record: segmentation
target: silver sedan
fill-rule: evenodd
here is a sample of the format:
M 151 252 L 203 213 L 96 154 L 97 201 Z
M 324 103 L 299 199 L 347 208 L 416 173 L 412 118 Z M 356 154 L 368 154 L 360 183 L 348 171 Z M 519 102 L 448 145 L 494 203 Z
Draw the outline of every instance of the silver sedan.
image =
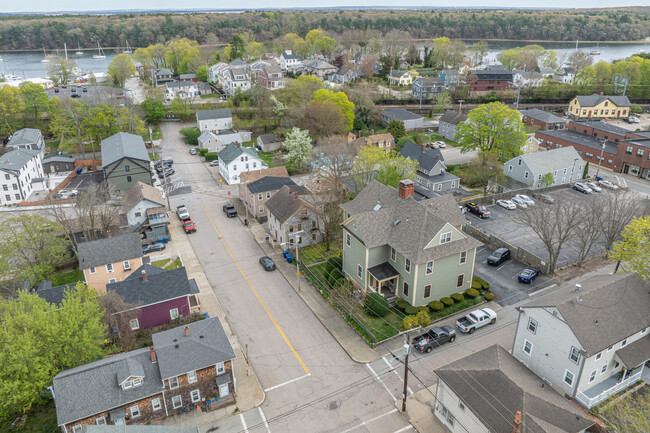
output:
M 510 200 L 515 203 L 517 207 L 522 208 L 524 209 L 528 207 L 525 201 L 519 197 L 517 196 L 514 197 Z
M 514 201 L 501 199 L 502 200 L 497 200 L 497 205 L 509 210 L 513 210 L 517 208 L 517 205 L 513 202 Z

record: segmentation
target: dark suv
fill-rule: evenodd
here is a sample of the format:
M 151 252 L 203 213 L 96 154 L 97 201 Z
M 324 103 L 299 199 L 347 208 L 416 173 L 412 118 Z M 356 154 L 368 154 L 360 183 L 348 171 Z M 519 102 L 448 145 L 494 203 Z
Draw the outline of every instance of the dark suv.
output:
M 487 258 L 487 264 L 496 266 L 509 259 L 510 259 L 510 253 L 509 249 L 505 248 L 500 248 L 496 250 Z
M 476 204 L 476 203 L 471 202 L 466 204 L 467 209 L 471 212 L 476 214 L 481 218 L 489 218 L 490 216 L 490 212 L 485 206 Z

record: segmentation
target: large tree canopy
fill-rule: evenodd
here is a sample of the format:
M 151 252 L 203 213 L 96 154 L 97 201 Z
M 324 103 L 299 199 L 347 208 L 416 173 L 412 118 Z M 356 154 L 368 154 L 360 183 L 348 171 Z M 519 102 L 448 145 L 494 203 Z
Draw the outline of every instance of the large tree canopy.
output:
M 335 92 L 325 89 L 315 91 L 313 101 L 316 102 L 330 101 L 337 105 L 346 119 L 347 131 L 351 130 L 353 126 L 355 114 L 354 115 L 355 105 L 350 101 L 349 101 L 347 96 L 343 91 Z

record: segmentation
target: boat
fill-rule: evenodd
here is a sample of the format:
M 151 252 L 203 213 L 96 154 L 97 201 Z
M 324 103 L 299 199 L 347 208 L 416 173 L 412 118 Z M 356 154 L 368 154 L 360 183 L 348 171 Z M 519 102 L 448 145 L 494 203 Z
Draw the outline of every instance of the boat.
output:
M 74 53 L 77 55 L 82 55 L 84 54 L 79 45 L 78 46 L 78 51 Z
M 98 47 L 98 54 L 94 55 L 93 54 L 93 59 L 105 59 L 106 57 L 98 41 L 97 43 Z
M 43 48 L 44 58 L 39 61 L 42 63 L 48 63 L 49 61 L 49 59 L 47 59 L 47 55 L 44 46 Z
M 132 50 L 130 46 L 129 45 L 128 40 L 126 40 L 126 49 L 122 52 L 125 54 L 132 54 Z
M 598 48 L 599 48 L 599 43 L 597 43 L 597 47 L 594 49 L 593 49 L 590 51 L 589 52 L 590 55 L 600 55 L 601 53 Z

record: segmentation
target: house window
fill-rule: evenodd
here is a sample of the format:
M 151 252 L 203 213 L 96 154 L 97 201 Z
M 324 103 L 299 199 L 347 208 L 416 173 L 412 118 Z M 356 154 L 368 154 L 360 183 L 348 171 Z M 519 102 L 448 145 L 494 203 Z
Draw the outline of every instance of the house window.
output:
M 130 409 L 131 418 L 136 418 L 140 416 L 140 414 L 139 405 L 133 405 L 135 406 L 131 406 Z
M 524 342 L 523 350 L 526 354 L 531 355 L 533 346 L 533 344 L 529 341 L 525 339 Z
M 622 341 L 621 346 L 622 347 L 624 347 L 627 343 L 627 339 L 626 339 Z
M 219 375 L 225 373 L 225 364 L 222 362 L 216 365 L 217 374 Z
M 112 279 L 109 279 L 108 283 L 115 283 L 117 280 L 114 278 L 110 278 Z
M 188 373 L 187 374 L 188 383 L 193 383 L 197 382 L 197 378 L 196 371 L 192 371 Z
M 170 310 L 170 314 L 171 320 L 174 320 L 178 318 L 179 317 L 178 308 L 175 308 Z
M 5 195 L 6 200 L 8 201 L 12 200 L 11 199 L 10 195 Z
M 631 146 L 627 146 L 626 149 L 626 153 L 628 154 L 632 154 L 633 150 L 633 147 Z
M 141 217 L 141 212 L 135 212 L 135 217 Z
M 441 405 L 442 411 L 443 416 L 447 422 L 450 426 L 454 427 L 455 423 L 455 418 L 449 410 L 445 407 Z
M 10 175 L 9 174 L 5 174 L 5 178 L 6 180 L 10 180 Z
M 182 406 L 182 397 L 179 395 L 172 397 L 172 401 L 173 407 L 174 409 L 179 408 Z
M 465 411 L 465 405 L 460 401 L 459 400 L 459 405 L 458 405 L 460 410 L 463 412 Z
M 614 368 L 615 369 L 617 369 L 619 366 L 620 365 L 619 362 L 615 361 Z
M 528 330 L 530 331 L 534 334 L 536 333 L 537 323 L 536 319 L 530 318 L 528 324 Z
M 15 196 L 16 200 L 20 200 L 20 195 L 19 194 L 15 194 Z
M 409 286 L 407 282 L 403 282 L 403 295 L 407 297 L 409 296 Z
M 178 377 L 171 377 L 173 378 L 169 378 L 169 383 L 170 389 L 174 389 L 179 387 L 179 384 Z
M 269 192 L 266 193 L 266 198 L 269 199 L 271 195 L 271 193 Z
M 455 181 L 452 181 L 451 183 L 451 187 L 452 189 L 455 188 Z
M 130 320 L 130 326 L 131 330 L 138 330 L 139 328 L 139 322 L 137 318 L 135 319 Z
M 156 398 L 151 401 L 153 411 L 157 411 L 161 409 L 161 405 L 160 398 Z
M 431 297 L 431 287 L 433 287 L 429 284 L 424 286 L 424 298 L 426 299 Z
M 197 388 L 197 390 L 193 390 L 191 393 L 191 401 L 194 403 L 200 401 L 200 392 Z
M 426 275 L 430 275 L 432 273 L 433 269 L 433 261 L 430 261 L 426 263 Z
M 12 186 L 14 190 L 18 190 L 18 187 L 16 183 L 15 183 L 13 184 L 12 185 Z
M 613 346 L 609 346 L 607 350 L 608 352 L 612 350 L 613 348 Z
M 409 258 L 405 259 L 405 271 L 408 273 L 412 272 L 411 271 L 411 262 Z
M 363 271 L 363 267 L 362 266 L 358 264 L 357 267 L 357 274 L 358 278 L 362 278 Z
M 518 165 L 522 165 L 522 159 L 520 159 L 522 158 L 518 159 Z
M 132 178 L 130 175 L 126 177 L 127 181 L 128 182 L 132 182 Z
M 237 165 L 235 165 L 237 164 L 233 165 L 233 171 L 237 171 Z
M 459 274 L 457 278 L 457 288 L 463 286 L 464 282 L 464 274 Z
M 524 176 L 525 179 L 528 179 L 529 175 L 529 172 L 527 171 L 525 171 Z
M 346 244 L 349 248 L 351 245 L 351 237 L 349 233 L 346 233 Z
M 4 191 L 8 191 L 8 187 L 5 183 L 5 185 L 3 185 L 3 189 Z
M 260 193 L 258 195 L 258 200 L 262 200 L 263 199 L 263 195 L 264 194 Z
M 568 370 L 565 370 L 564 382 L 568 385 L 572 387 L 574 382 L 575 376 L 573 373 Z
M 90 269 L 89 267 L 89 272 L 90 274 L 94 274 L 96 273 L 96 269 L 95 267 L 91 267 Z
M 598 360 L 601 358 L 602 354 L 602 352 L 601 352 L 597 354 L 595 359 Z
M 258 212 L 261 213 L 263 213 L 264 209 L 264 208 L 263 206 L 259 206 Z
M 437 185 L 437 190 L 440 191 L 442 190 L 442 184 L 440 183 L 438 184 Z
M 106 269 L 108 273 L 112 273 L 114 271 L 113 266 L 113 264 L 107 264 L 106 267 Z
M 107 425 L 105 416 L 101 416 L 101 417 L 96 418 L 96 425 Z
M 467 251 L 464 251 L 460 253 L 460 259 L 459 264 L 465 264 L 467 260 Z
M 606 363 L 601 369 L 600 374 L 604 374 L 607 370 L 608 369 L 608 365 Z
M 590 383 L 594 381 L 597 373 L 597 370 L 593 370 L 590 374 L 589 379 L 589 383 Z
M 440 239 L 440 244 L 442 244 L 447 243 L 451 241 L 451 232 L 449 232 L 441 234 Z
M 572 346 L 571 349 L 570 354 L 570 358 L 573 362 L 577 364 L 579 361 L 580 357 L 579 350 L 576 348 Z
M 83 425 L 79 424 L 72 427 L 72 433 L 76 433 L 81 431 L 82 427 L 82 426 Z
M 124 270 L 129 270 L 131 269 L 130 264 L 131 263 L 127 260 L 126 260 L 123 262 Z
M 126 172 L 130 172 L 130 167 L 129 165 L 125 165 L 125 170 Z

